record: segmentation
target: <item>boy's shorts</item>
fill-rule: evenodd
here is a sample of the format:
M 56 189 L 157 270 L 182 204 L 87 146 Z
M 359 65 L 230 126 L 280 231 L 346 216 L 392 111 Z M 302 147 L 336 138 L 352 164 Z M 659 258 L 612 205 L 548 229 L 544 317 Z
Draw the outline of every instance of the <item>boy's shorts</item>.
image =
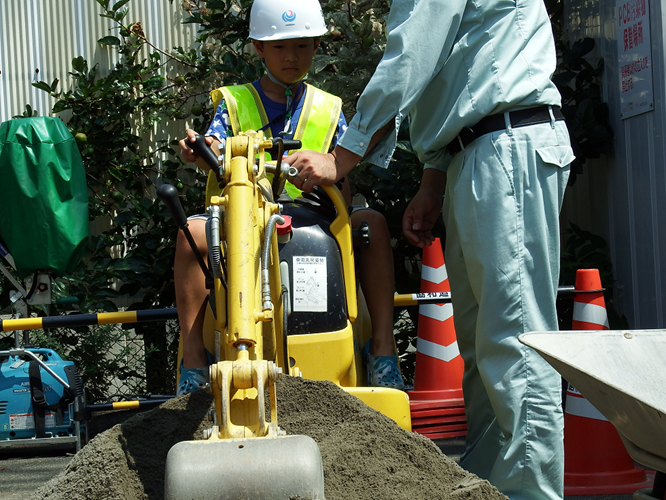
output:
M 187 220 L 205 220 L 203 221 L 210 219 L 210 214 L 196 214 L 188 217 L 187 216 Z

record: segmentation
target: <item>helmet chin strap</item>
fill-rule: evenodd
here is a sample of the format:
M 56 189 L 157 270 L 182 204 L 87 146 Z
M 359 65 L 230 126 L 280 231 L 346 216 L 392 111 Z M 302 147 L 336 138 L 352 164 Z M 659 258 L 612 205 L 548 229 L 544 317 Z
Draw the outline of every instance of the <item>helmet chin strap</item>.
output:
M 292 108 L 293 104 L 293 94 L 292 89 L 297 88 L 303 80 L 288 85 L 280 81 L 273 75 L 271 73 L 267 67 L 263 58 L 261 62 L 265 70 L 267 75 L 272 82 L 284 88 L 285 89 L 286 105 L 285 125 L 284 130 L 279 135 L 290 135 L 293 133 L 292 124 L 292 119 L 291 121 L 293 110 Z

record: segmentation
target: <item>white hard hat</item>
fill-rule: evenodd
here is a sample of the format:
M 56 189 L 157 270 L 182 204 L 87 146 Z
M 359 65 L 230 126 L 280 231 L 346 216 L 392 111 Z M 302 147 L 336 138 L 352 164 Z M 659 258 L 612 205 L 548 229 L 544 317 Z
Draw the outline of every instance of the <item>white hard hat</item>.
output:
M 321 6 L 318 0 L 255 0 L 252 6 L 250 16 L 250 29 L 249 38 L 260 41 L 280 40 L 296 38 L 318 37 L 324 35 L 327 31 Z

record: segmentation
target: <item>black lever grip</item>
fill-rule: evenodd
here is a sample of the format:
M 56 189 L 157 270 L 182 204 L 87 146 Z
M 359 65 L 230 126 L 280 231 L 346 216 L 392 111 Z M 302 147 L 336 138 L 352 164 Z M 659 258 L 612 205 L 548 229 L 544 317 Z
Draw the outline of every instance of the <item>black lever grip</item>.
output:
M 301 149 L 303 143 L 299 140 L 295 140 L 291 139 L 293 140 L 283 140 L 283 143 L 284 151 L 296 150 Z
M 218 171 L 217 170 L 219 166 L 218 158 L 206 142 L 205 137 L 201 135 L 197 134 L 194 142 L 190 142 L 188 138 L 186 141 L 194 152 L 205 161 L 208 166 L 214 171 Z
M 187 219 L 179 198 L 177 190 L 172 184 L 163 184 L 157 189 L 157 194 L 160 199 L 168 209 L 179 228 L 187 227 Z
M 277 167 L 279 168 L 282 159 L 281 156 L 286 151 L 301 149 L 303 143 L 299 140 L 286 140 L 280 137 L 273 139 L 273 146 L 265 150 L 266 152 L 270 153 L 273 160 L 277 161 Z

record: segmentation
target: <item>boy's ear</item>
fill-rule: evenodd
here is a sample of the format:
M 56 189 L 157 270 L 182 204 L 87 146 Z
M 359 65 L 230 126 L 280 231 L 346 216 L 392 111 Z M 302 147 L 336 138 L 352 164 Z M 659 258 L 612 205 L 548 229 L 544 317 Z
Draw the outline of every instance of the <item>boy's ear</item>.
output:
M 321 40 L 321 38 L 319 37 L 315 37 L 314 40 L 314 51 L 318 51 L 317 50 L 320 44 Z
M 260 58 L 264 58 L 263 42 L 255 40 L 252 40 L 252 43 Z

